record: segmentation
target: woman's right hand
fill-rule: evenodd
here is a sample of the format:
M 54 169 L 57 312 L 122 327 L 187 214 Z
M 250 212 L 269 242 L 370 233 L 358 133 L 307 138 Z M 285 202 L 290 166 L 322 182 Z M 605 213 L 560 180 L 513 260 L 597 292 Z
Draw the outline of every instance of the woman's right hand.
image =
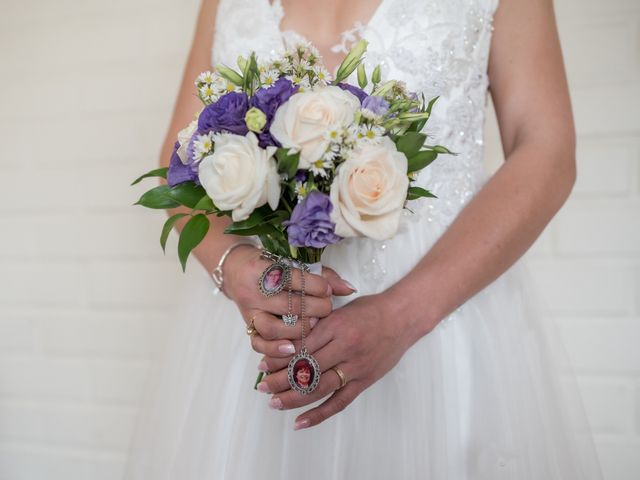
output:
M 273 262 L 261 258 L 261 251 L 250 245 L 238 247 L 231 251 L 223 266 L 224 290 L 228 297 L 236 303 L 247 325 L 251 325 L 257 330 L 257 334 L 252 336 L 251 343 L 255 351 L 271 357 L 286 357 L 295 354 L 295 349 L 291 340 L 299 340 L 301 336 L 301 322 L 297 322 L 295 326 L 286 326 L 281 317 L 289 312 L 289 303 L 287 287 L 273 297 L 267 297 L 262 294 L 259 287 L 259 280 L 264 270 Z M 331 300 L 333 295 L 344 296 L 352 294 L 355 290 L 349 283 L 342 280 L 336 272 L 323 266 L 322 275 L 304 273 L 305 313 L 311 328 L 322 318 L 330 314 L 333 309 Z M 291 272 L 291 313 L 300 315 L 300 292 L 303 285 L 300 270 L 292 267 Z

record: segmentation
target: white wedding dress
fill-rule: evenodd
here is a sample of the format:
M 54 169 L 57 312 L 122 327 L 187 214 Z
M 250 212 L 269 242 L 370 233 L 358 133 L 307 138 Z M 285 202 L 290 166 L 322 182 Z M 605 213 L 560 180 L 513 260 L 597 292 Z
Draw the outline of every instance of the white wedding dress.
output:
M 552 326 L 537 312 L 526 271 L 521 261 L 450 315 L 409 350 L 392 371 L 358 397 L 346 410 L 313 429 L 293 431 L 294 418 L 303 410 L 285 412 L 268 409 L 268 396 L 252 390 L 260 356 L 251 350 L 243 322 L 234 304 L 214 291 L 212 281 L 192 259 L 190 268 L 198 271 L 188 286 L 184 301 L 176 305 L 176 324 L 166 356 L 159 364 L 138 424 L 126 476 L 132 480 L 310 480 L 345 479 L 515 480 L 593 480 L 602 478 L 575 381 Z M 353 238 L 327 249 L 322 261 L 356 286 L 362 295 L 381 292 L 404 276 L 423 256 L 487 179 L 482 166 L 484 112 L 488 87 L 487 64 L 496 0 L 383 0 L 370 21 L 344 34 L 346 43 L 359 35 L 369 41 L 366 66 L 381 64 L 384 77 L 404 80 L 411 90 L 441 96 L 426 129 L 437 142 L 460 154 L 456 157 L 443 156 L 421 174 L 418 184 L 435 192 L 439 199 L 413 201 L 413 214 L 406 211 L 397 237 L 384 242 Z M 281 5 L 264 0 L 220 0 L 212 63 L 235 65 L 237 56 L 255 50 L 262 59 L 282 51 L 285 40 L 299 35 L 280 31 Z

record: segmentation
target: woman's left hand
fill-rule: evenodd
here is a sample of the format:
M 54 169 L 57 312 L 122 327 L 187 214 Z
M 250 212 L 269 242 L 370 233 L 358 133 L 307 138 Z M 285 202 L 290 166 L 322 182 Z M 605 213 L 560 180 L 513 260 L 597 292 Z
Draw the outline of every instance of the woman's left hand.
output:
M 313 392 L 303 395 L 290 389 L 287 373 L 288 358 L 265 357 L 266 368 L 273 373 L 266 376 L 258 386 L 260 392 L 273 394 L 269 403 L 272 408 L 285 410 L 302 407 L 332 394 L 327 400 L 320 405 L 303 413 L 297 418 L 294 428 L 299 429 L 317 425 L 347 407 L 359 394 L 386 374 L 399 360 L 405 352 L 419 337 L 416 326 L 409 325 L 408 320 L 394 306 L 398 302 L 391 302 L 385 293 L 358 298 L 321 319 L 306 339 L 306 347 L 318 362 L 322 372 L 319 384 Z M 340 389 L 341 380 L 336 372 L 330 370 L 334 367 L 342 371 L 346 379 L 346 385 Z M 300 341 L 295 342 L 296 352 L 300 351 Z M 421 324 L 420 331 L 424 332 L 425 327 Z

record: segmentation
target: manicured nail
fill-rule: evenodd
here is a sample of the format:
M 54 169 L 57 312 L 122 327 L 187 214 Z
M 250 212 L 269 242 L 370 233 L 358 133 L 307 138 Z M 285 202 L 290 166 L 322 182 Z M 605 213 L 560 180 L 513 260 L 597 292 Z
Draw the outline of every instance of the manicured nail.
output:
M 268 384 L 265 382 L 260 382 L 257 386 L 257 390 L 262 393 L 271 393 Z
M 294 425 L 294 430 L 298 430 L 306 428 L 310 425 L 310 420 L 308 419 L 299 419 L 301 420 L 297 420 Z
M 354 286 L 348 281 L 344 279 L 342 279 L 343 283 L 354 292 L 356 292 L 358 291 L 356 287 Z
M 278 346 L 278 351 L 283 354 L 291 354 L 295 353 L 295 348 L 293 344 L 291 343 L 287 343 L 289 344 L 283 344 Z
M 258 370 L 262 372 L 266 372 L 268 371 L 268 367 L 266 362 L 264 361 L 266 360 L 261 360 L 259 364 L 258 365 Z
M 309 324 L 311 329 L 312 328 L 318 323 L 319 319 L 316 317 L 312 317 L 309 320 Z
M 326 296 L 331 296 L 333 292 L 333 290 L 330 284 L 327 287 Z
M 280 398 L 276 397 L 272 397 L 269 402 L 269 407 L 275 409 L 280 410 L 283 408 L 283 404 Z

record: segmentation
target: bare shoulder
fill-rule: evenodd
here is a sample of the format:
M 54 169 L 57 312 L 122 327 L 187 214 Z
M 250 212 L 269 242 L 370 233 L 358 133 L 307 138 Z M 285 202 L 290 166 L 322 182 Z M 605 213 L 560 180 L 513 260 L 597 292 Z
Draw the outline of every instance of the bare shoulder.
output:
M 573 123 L 568 88 L 558 34 L 552 0 L 500 0 L 494 19 L 494 29 L 489 64 L 490 88 L 500 127 L 505 153 L 514 148 L 516 141 L 526 137 L 548 138 L 551 136 L 565 141 L 573 136 Z
M 218 0 L 202 0 L 196 22 L 191 47 L 184 68 L 180 89 L 175 103 L 172 117 L 163 146 L 161 154 L 160 164 L 164 166 L 168 164 L 171 150 L 176 139 L 177 133 L 189 123 L 202 105 L 195 92 L 194 81 L 198 74 L 211 68 L 211 53 L 213 45 Z

